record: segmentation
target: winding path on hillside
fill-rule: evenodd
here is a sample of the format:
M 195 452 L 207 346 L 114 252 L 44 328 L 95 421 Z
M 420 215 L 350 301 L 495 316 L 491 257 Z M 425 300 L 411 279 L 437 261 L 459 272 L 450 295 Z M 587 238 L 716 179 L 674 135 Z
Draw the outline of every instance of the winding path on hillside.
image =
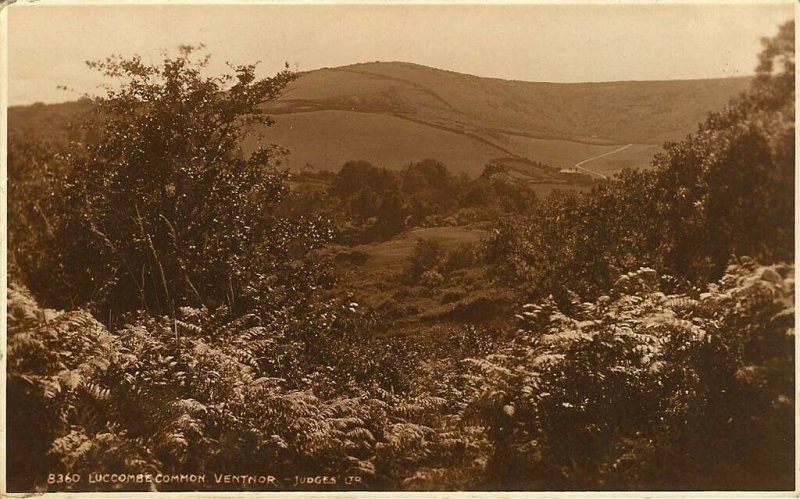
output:
M 575 169 L 583 171 L 592 175 L 596 175 L 603 179 L 609 179 L 606 175 L 583 167 L 582 165 L 601 158 L 620 152 L 629 148 L 633 146 L 633 144 L 628 144 L 612 151 L 595 156 L 592 157 L 575 164 L 574 167 Z

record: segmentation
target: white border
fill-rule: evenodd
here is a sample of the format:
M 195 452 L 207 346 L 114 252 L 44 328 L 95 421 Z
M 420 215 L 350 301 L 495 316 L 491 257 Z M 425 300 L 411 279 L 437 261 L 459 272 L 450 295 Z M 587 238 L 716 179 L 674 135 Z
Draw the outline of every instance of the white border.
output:
M 0 12 L 0 202 L 3 206 L 0 210 L 0 376 L 0 435 L 0 494 L 6 492 L 6 383 L 7 361 L 6 357 L 7 347 L 7 197 L 7 126 L 8 78 L 8 9 L 4 8 Z

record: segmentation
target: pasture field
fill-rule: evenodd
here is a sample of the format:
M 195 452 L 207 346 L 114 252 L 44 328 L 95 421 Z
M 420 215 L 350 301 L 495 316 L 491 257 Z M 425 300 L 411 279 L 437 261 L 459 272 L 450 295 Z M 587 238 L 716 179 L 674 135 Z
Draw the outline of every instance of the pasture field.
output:
M 450 251 L 462 244 L 477 244 L 486 234 L 485 224 L 480 223 L 461 227 L 437 227 L 415 228 L 402 233 L 387 241 L 354 246 L 346 249 L 350 252 L 364 252 L 368 257 L 364 265 L 354 267 L 350 270 L 354 276 L 382 278 L 400 274 L 419 240 L 429 240 L 438 242 L 444 251 Z
M 736 78 L 674 81 L 629 81 L 594 83 L 558 83 L 515 81 L 481 77 L 402 62 L 378 62 L 357 64 L 308 72 L 290 86 L 277 105 L 312 105 L 318 108 L 343 109 L 398 113 L 427 122 L 487 131 L 504 129 L 549 138 L 581 138 L 591 142 L 602 139 L 620 143 L 657 143 L 681 138 L 703 120 L 709 111 L 720 108 L 730 98 L 746 88 L 750 78 Z
M 411 162 L 435 157 L 454 171 L 465 173 L 473 177 L 479 175 L 485 165 L 494 159 L 504 155 L 502 151 L 467 136 L 431 127 L 389 115 L 357 112 L 326 110 L 322 111 L 275 115 L 276 125 L 272 127 L 262 127 L 257 131 L 263 134 L 265 143 L 276 143 L 292 152 L 288 159 L 289 168 L 296 171 L 307 169 L 337 171 L 345 162 L 355 159 L 365 160 L 377 165 L 397 170 Z M 243 148 L 247 153 L 256 146 L 256 135 L 245 139 Z
M 439 159 L 454 172 L 466 174 L 473 178 L 479 175 L 487 163 L 509 159 L 507 153 L 474 136 L 445 130 L 409 120 L 385 114 L 332 110 L 324 110 L 275 115 L 276 125 L 269 127 L 263 126 L 245 140 L 243 146 L 245 153 L 251 152 L 259 142 L 279 144 L 291 152 L 285 161 L 289 168 L 295 171 L 313 170 L 320 171 L 336 171 L 347 161 L 356 158 L 394 170 L 400 169 L 410 162 L 431 158 Z M 488 140 L 517 155 L 557 168 L 570 168 L 580 161 L 619 149 L 619 144 L 595 144 L 555 139 L 542 139 L 504 134 L 492 134 Z M 624 168 L 647 167 L 660 146 L 644 144 L 635 144 L 629 148 L 586 164 L 587 168 L 609 176 Z M 536 189 L 543 194 L 552 190 L 552 186 L 544 184 Z M 572 191 L 580 186 L 569 186 Z
M 654 156 L 663 149 L 660 145 L 634 144 L 633 146 L 614 154 L 588 162 L 584 166 L 594 171 L 601 173 L 610 177 L 624 169 L 644 169 L 649 168 Z
M 620 149 L 621 144 L 593 144 L 566 140 L 533 138 L 506 134 L 501 134 L 503 145 L 514 151 L 531 159 L 559 168 L 572 168 L 576 164 L 587 159 Z M 628 148 L 586 163 L 582 166 L 593 171 L 610 176 L 625 168 L 647 168 L 655 154 L 661 150 L 661 146 L 653 144 L 633 144 Z
M 541 162 L 559 168 L 571 168 L 577 163 L 591 157 L 610 152 L 619 148 L 620 144 L 592 144 L 567 140 L 534 138 L 507 134 L 499 134 L 510 149 L 533 160 Z

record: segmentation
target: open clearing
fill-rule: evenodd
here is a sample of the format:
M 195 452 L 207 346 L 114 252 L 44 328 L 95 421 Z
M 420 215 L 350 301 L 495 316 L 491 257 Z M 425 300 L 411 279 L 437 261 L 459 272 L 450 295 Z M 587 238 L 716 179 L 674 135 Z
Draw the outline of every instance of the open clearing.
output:
M 418 240 L 434 240 L 441 244 L 443 251 L 449 251 L 465 243 L 477 243 L 486 235 L 486 231 L 482 224 L 469 225 L 471 226 L 417 228 L 405 232 L 385 242 L 361 245 L 351 248 L 352 251 L 362 251 L 370 257 L 360 270 L 367 273 L 396 274 L 402 271 Z

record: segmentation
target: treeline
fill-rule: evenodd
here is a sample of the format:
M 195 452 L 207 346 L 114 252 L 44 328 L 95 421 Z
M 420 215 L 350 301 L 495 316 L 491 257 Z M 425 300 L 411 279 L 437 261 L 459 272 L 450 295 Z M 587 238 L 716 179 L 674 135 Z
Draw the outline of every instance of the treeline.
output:
M 526 213 L 537 198 L 534 192 L 525 181 L 514 180 L 507 175 L 509 168 L 498 164 L 487 165 L 480 177 L 472 179 L 465 175 L 453 175 L 441 161 L 428 159 L 412 163 L 397 172 L 362 161 L 346 162 L 338 172 L 300 173 L 292 176 L 292 180 L 299 185 L 294 196 L 287 204 L 287 209 L 295 213 L 320 213 L 333 223 L 337 242 L 344 244 L 357 244 L 387 239 L 409 228 L 425 226 L 464 225 L 481 221 L 495 221 L 505 215 Z

